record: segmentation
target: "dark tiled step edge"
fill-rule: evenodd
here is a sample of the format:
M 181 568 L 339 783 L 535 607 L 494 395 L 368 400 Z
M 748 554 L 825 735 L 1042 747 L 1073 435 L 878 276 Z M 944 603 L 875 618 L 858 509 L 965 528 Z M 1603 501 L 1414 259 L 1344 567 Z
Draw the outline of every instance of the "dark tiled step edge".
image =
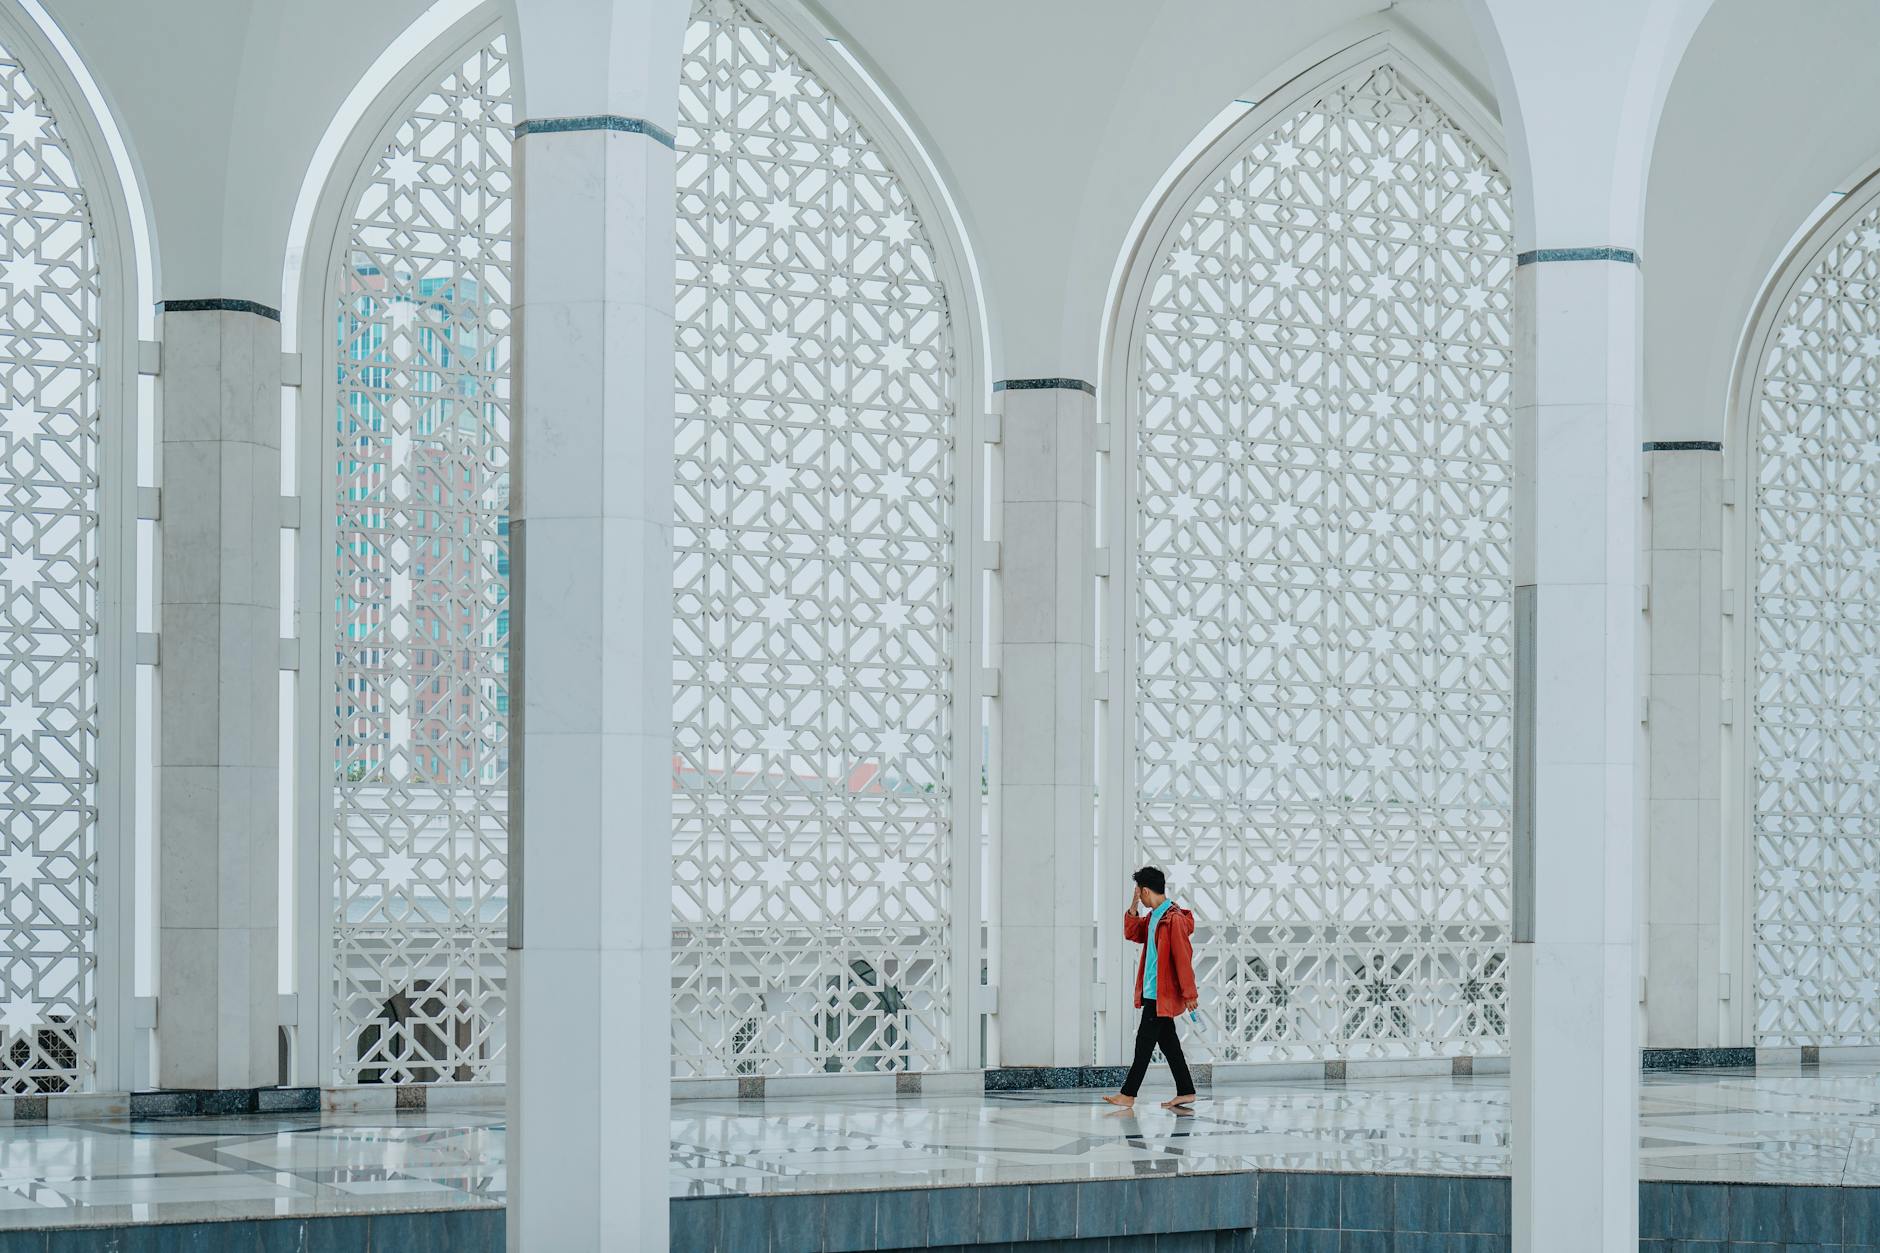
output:
M 1851 1250 L 1880 1248 L 1880 1188 L 1758 1184 L 1645 1182 L 1640 1185 L 1640 1230 L 1642 1251 L 1726 1248 L 1734 1250 L 1764 1249 Z
M 990 1068 L 984 1072 L 984 1087 L 987 1092 L 1057 1089 L 1115 1089 L 1120 1087 L 1127 1075 L 1127 1066 L 1072 1066 L 1068 1067 L 1008 1067 Z M 1197 1088 L 1207 1089 L 1212 1087 L 1212 1064 L 1194 1064 L 1191 1069 Z M 1159 1077 L 1166 1079 L 1166 1073 L 1161 1071 Z
M 1642 1050 L 1642 1068 L 1647 1071 L 1686 1070 L 1724 1068 L 1756 1068 L 1756 1050 L 1751 1047 L 1730 1047 L 1726 1048 L 1649 1048 Z
M 671 1248 L 692 1253 L 742 1253 L 760 1249 L 831 1250 L 938 1248 L 1024 1241 L 1252 1229 L 1257 1205 L 1257 1177 L 1251 1174 L 1222 1174 L 1098 1181 L 752 1197 L 678 1198 L 671 1201 Z
M 393 1250 L 403 1253 L 504 1253 L 506 1242 L 506 1211 L 498 1207 L 346 1216 L 328 1216 L 79 1227 L 31 1231 L 0 1231 L 0 1253 L 129 1253 L 133 1250 L 182 1251 L 189 1253 L 299 1253 L 313 1249 L 325 1253 L 376 1253 Z
M 169 1117 L 196 1117 L 261 1113 L 316 1112 L 321 1108 L 320 1089 L 316 1087 L 243 1089 L 163 1089 L 130 1093 L 130 1116 L 133 1121 Z
M 742 1253 L 755 1249 L 821 1250 L 836 1253 L 868 1249 L 922 1249 L 1053 1240 L 1112 1240 L 1197 1233 L 1292 1231 L 1356 1231 L 1472 1235 L 1507 1242 L 1510 1187 L 1508 1179 L 1264 1172 L 1189 1175 L 1166 1174 L 1108 1180 L 754 1197 L 678 1198 L 671 1201 L 672 1248 L 702 1253 Z

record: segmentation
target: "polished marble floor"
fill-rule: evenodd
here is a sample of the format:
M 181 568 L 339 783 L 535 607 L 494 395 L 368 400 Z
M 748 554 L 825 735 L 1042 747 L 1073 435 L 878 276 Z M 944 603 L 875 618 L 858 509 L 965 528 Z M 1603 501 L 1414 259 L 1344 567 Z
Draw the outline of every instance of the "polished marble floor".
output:
M 1263 1169 L 1499 1175 L 1510 1173 L 1509 1092 L 1505 1075 L 1249 1084 L 1217 1089 L 1186 1115 L 1153 1107 L 1170 1093 L 1145 1089 L 1141 1112 L 1121 1116 L 1092 1092 L 1007 1093 L 957 1097 L 691 1101 L 674 1106 L 672 1195 L 724 1195 L 1125 1177 L 1145 1173 Z M 1641 1174 L 1649 1179 L 1880 1185 L 1880 1069 L 1823 1067 L 1809 1069 L 1653 1074 L 1643 1078 L 1641 1092 Z
M 275 1114 L 130 1123 L 122 1120 L 0 1124 L 0 1229 L 435 1210 L 502 1205 L 505 1186 L 501 1114 L 453 1111 L 370 1114 Z
M 1506 1175 L 1510 1097 L 1505 1076 L 1249 1083 L 1215 1090 L 1189 1115 L 1161 1111 L 1153 1080 L 1136 1115 L 1117 1115 L 1092 1092 L 683 1101 L 674 1105 L 671 1194 L 700 1196 L 1106 1178 L 1172 1172 L 1277 1169 Z M 0 1228 L 401 1211 L 501 1205 L 505 1195 L 503 1116 L 499 1110 L 259 1116 L 221 1119 L 0 1124 Z M 1645 1178 L 1880 1186 L 1880 1067 L 1826 1067 L 1648 1075 L 1641 1088 L 1641 1161 Z

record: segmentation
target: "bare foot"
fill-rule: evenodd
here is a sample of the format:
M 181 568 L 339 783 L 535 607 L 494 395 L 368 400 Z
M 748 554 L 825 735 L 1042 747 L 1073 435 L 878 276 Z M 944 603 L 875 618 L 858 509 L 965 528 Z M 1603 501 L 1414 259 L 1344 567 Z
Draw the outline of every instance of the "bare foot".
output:
M 1109 1094 L 1102 1098 L 1105 1102 L 1125 1110 L 1132 1109 L 1135 1103 L 1135 1098 L 1116 1094 Z
M 1162 1108 L 1171 1110 L 1182 1109 L 1191 1109 L 1196 1099 L 1195 1093 L 1185 1095 L 1179 1095 L 1172 1099 L 1162 1103 Z

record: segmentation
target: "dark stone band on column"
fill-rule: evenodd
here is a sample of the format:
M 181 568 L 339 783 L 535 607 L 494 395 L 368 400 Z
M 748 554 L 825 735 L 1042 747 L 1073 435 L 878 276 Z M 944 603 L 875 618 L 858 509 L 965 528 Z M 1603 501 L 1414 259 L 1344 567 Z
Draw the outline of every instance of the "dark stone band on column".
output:
M 1636 265 L 1641 264 L 1638 252 L 1632 249 L 1609 246 L 1540 249 L 1517 253 L 1517 266 L 1524 266 L 1547 262 L 1582 261 L 1610 261 Z
M 1016 378 L 996 381 L 993 385 L 994 392 L 1013 390 L 1078 390 L 1095 397 L 1096 393 L 1095 386 L 1084 380 L 1073 378 Z
M 1642 446 L 1644 452 L 1690 451 L 1705 451 L 1722 452 L 1721 441 L 1697 440 L 1684 440 L 1682 441 L 1646 441 Z
M 199 299 L 165 300 L 156 302 L 156 309 L 158 313 L 181 312 L 216 311 L 239 312 L 252 314 L 278 322 L 282 319 L 279 309 L 250 300 L 231 298 L 205 298 Z
M 130 1117 L 133 1122 L 170 1117 L 196 1117 L 281 1112 L 317 1112 L 321 1108 L 320 1089 L 316 1087 L 276 1087 L 248 1089 L 161 1089 L 131 1092 L 129 1096 Z
M 526 119 L 517 123 L 513 131 L 516 138 L 532 134 L 596 131 L 611 131 L 644 135 L 670 149 L 676 149 L 676 141 L 673 135 L 658 125 L 644 119 L 617 115 L 590 115 L 584 116 Z
M 1724 1068 L 1753 1068 L 1757 1067 L 1756 1050 L 1752 1047 L 1708 1047 L 1688 1048 L 1666 1047 L 1648 1047 L 1641 1050 L 1642 1069 L 1649 1071 Z
M 984 1091 L 991 1092 L 1065 1089 L 1097 1089 L 1118 1087 L 1127 1076 L 1128 1068 L 1121 1066 L 1013 1066 L 988 1068 L 984 1073 Z M 1211 1084 L 1211 1067 L 1208 1080 Z

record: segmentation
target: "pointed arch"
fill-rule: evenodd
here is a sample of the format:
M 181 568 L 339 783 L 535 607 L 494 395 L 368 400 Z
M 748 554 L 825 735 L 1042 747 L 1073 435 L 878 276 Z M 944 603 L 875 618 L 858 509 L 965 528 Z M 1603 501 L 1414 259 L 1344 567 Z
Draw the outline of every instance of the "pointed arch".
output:
M 297 1063 L 303 1081 L 409 1084 L 502 1081 L 506 987 L 508 747 L 508 502 L 510 442 L 511 142 L 516 106 L 507 28 L 480 8 L 459 16 L 393 75 L 336 152 L 309 214 L 298 326 L 311 369 L 297 421 L 304 546 L 298 581 L 302 623 L 296 721 L 298 863 L 298 988 L 319 1007 Z
M 1122 428 L 1109 533 L 1129 565 L 1109 599 L 1119 658 L 1108 759 L 1124 794 L 1103 807 L 1109 862 L 1160 863 L 1199 915 L 1198 978 L 1218 991 L 1203 1032 L 1219 1060 L 1477 1055 L 1504 1052 L 1512 751 L 1510 526 L 1513 252 L 1511 195 L 1491 114 L 1404 34 L 1386 30 L 1324 60 L 1249 110 L 1174 180 L 1150 219 L 1121 286 L 1105 389 Z
M 1873 450 L 1880 445 L 1880 172 L 1862 180 L 1805 231 L 1772 276 L 1752 316 L 1735 371 L 1726 455 L 1749 489 L 1750 505 L 1737 520 L 1736 567 L 1750 596 L 1738 640 L 1745 726 L 1729 757 L 1741 826 L 1746 926 L 1741 937 L 1743 968 L 1753 973 L 1750 1042 L 1763 1047 L 1872 1045 L 1880 1036 L 1874 993 L 1880 986 L 1880 923 L 1872 905 L 1880 864 L 1870 833 L 1880 806 L 1880 746 L 1870 715 L 1880 691 L 1880 481 Z
M 724 1032 L 714 1026 L 715 1001 L 774 1005 L 789 1041 L 764 1067 L 801 1070 L 811 1064 L 883 1069 L 932 1064 L 950 1048 L 946 1027 L 966 1003 L 973 928 L 952 926 L 948 893 L 972 901 L 976 864 L 959 846 L 963 831 L 977 831 L 978 795 L 944 783 L 968 775 L 965 764 L 976 750 L 977 720 L 954 718 L 954 706 L 969 707 L 969 632 L 958 625 L 974 602 L 968 565 L 955 559 L 958 528 L 973 517 L 974 485 L 961 456 L 971 446 L 971 397 L 984 389 L 981 371 L 954 348 L 958 336 L 978 331 L 971 313 L 961 316 L 950 293 L 969 289 L 955 223 L 934 194 L 933 175 L 849 62 L 822 46 L 807 15 L 782 2 L 757 15 L 742 5 L 700 6 L 693 36 L 718 44 L 739 68 L 692 101 L 693 113 L 734 156 L 734 177 L 712 190 L 685 185 L 686 139 L 701 132 L 681 126 L 678 373 L 682 446 L 688 417 L 715 424 L 693 453 L 713 473 L 748 467 L 751 447 L 712 443 L 731 428 L 754 406 L 781 406 L 823 451 L 841 475 L 874 472 L 912 484 L 908 499 L 868 492 L 859 478 L 788 491 L 785 511 L 827 508 L 833 492 L 862 506 L 838 522 L 857 543 L 841 573 L 843 609 L 906 586 L 911 622 L 899 631 L 874 623 L 876 658 L 845 676 L 849 700 L 889 699 L 909 757 L 908 776 L 884 785 L 880 761 L 858 763 L 841 781 L 870 776 L 856 803 L 872 813 L 841 872 L 853 880 L 880 868 L 863 864 L 870 849 L 886 852 L 890 868 L 906 860 L 906 882 L 851 885 L 833 915 L 843 960 L 831 968 L 833 982 L 762 969 L 778 947 L 766 941 L 729 963 L 725 930 L 690 926 L 680 908 L 676 965 L 698 977 L 676 975 L 675 1066 L 683 1073 L 726 1073 L 754 1057 L 744 1016 Z M 398 898 L 382 862 L 342 832 L 344 775 L 333 777 L 335 730 L 323 694 L 347 701 L 341 653 L 311 630 L 302 630 L 301 777 L 308 782 L 296 811 L 304 829 L 334 834 L 338 844 L 301 857 L 299 907 L 326 921 L 325 957 L 300 961 L 299 987 L 322 988 L 323 1062 L 301 1075 L 396 1079 L 501 1078 L 500 1064 L 451 1052 L 466 1002 L 458 987 L 421 989 L 403 1005 L 422 1031 L 402 1033 L 384 1013 L 348 1017 L 347 997 L 370 1012 L 376 992 L 391 990 L 382 969 L 373 970 L 374 997 L 350 993 L 332 958 L 348 928 L 346 895 L 371 911 Z M 363 169 L 358 185 L 336 176 L 302 194 L 320 203 L 299 217 L 311 222 L 305 272 L 346 275 L 352 209 L 374 180 L 395 173 L 371 164 L 434 86 L 428 65 L 455 64 L 449 51 L 494 35 L 485 7 L 464 15 L 397 76 L 345 145 L 336 170 Z M 748 864 L 725 850 L 701 853 L 681 822 L 675 834 L 675 868 L 706 863 L 715 880 L 702 910 L 736 915 L 753 897 Z M 755 223 L 741 219 L 751 193 L 794 180 L 802 214 L 790 223 L 772 223 L 783 251 L 746 256 Z M 336 464 L 320 412 L 338 412 L 347 446 L 374 435 L 338 398 L 310 407 L 299 444 L 308 469 Z M 477 804 L 492 819 L 478 892 L 492 935 L 501 932 L 500 814 Z M 345 606 L 357 598 L 337 586 L 324 559 L 301 562 L 302 604 Z M 779 335 L 814 342 L 827 354 L 814 364 L 762 377 L 764 356 Z M 798 75 L 804 112 L 758 112 L 774 74 Z M 325 283 L 303 283 L 303 322 L 317 332 L 340 296 Z M 713 605 L 728 631 L 752 630 L 750 585 Z M 354 529 L 323 515 L 301 531 L 321 535 L 317 552 L 343 555 Z M 501 1048 L 500 1006 L 472 1020 L 469 1037 Z M 755 301 L 770 301 L 761 338 L 735 323 Z M 724 978 L 756 990 L 699 998 L 699 979 Z M 350 367 L 340 351 L 316 372 L 322 387 Z M 367 1037 L 390 1041 L 368 1061 L 350 1061 Z M 826 320 L 813 326 L 800 321 L 807 304 L 826 299 Z M 382 331 L 367 331 L 369 372 L 377 371 Z M 688 353 L 687 331 L 705 324 L 709 346 Z M 699 962 L 687 940 L 706 936 L 715 953 Z M 688 501 L 682 452 L 679 497 L 682 538 Z M 787 925 L 771 932 L 786 945 L 808 933 Z M 786 660 L 800 671 L 817 670 L 829 657 Z M 778 282 L 768 289 L 748 280 L 761 266 Z M 425 1039 L 445 1049 L 446 1065 L 432 1065 Z M 688 290 L 696 313 L 717 300 L 716 312 L 686 320 Z M 483 383 L 506 386 L 506 370 L 492 366 Z M 728 729 L 748 710 L 720 708 Z M 694 46 L 687 64 L 717 63 Z M 683 606 L 686 554 L 681 553 L 678 592 Z M 776 309 L 794 303 L 778 326 L 767 321 Z M 372 841 L 384 840 L 383 823 L 369 823 Z M 745 903 L 726 906 L 726 886 Z M 681 1042 L 713 1038 L 709 1050 Z M 367 457 L 368 479 L 384 467 Z M 680 639 L 678 665 L 685 666 L 687 641 Z M 684 711 L 687 687 L 681 678 L 677 696 Z M 683 803 L 686 771 L 674 781 Z M 452 1019 L 434 1022 L 428 1004 Z M 319 255 L 342 259 L 320 270 Z M 700 401 L 688 415 L 686 395 Z
M 8 634 L 5 670 L 1 677 L 0 909 L 9 921 L 0 957 L 0 1093 L 10 1095 L 130 1087 L 138 1077 L 132 1001 L 139 958 L 148 959 L 149 895 L 138 890 L 139 736 L 151 713 L 149 671 L 137 665 L 138 595 L 138 488 L 154 470 L 138 458 L 151 415 L 140 399 L 136 375 L 138 329 L 149 324 L 153 261 L 140 188 L 121 137 L 76 52 L 38 5 L 0 5 L 0 320 L 9 332 L 0 355 L 0 481 L 8 504 L 0 519 L 0 575 Z
M 970 695 L 974 583 L 961 546 L 975 534 L 972 414 L 982 388 L 963 255 L 892 123 L 792 6 L 699 0 L 689 27 L 681 75 L 678 150 L 674 1040 L 675 1073 L 686 1075 L 940 1068 L 963 1056 L 976 929 L 978 710 Z

